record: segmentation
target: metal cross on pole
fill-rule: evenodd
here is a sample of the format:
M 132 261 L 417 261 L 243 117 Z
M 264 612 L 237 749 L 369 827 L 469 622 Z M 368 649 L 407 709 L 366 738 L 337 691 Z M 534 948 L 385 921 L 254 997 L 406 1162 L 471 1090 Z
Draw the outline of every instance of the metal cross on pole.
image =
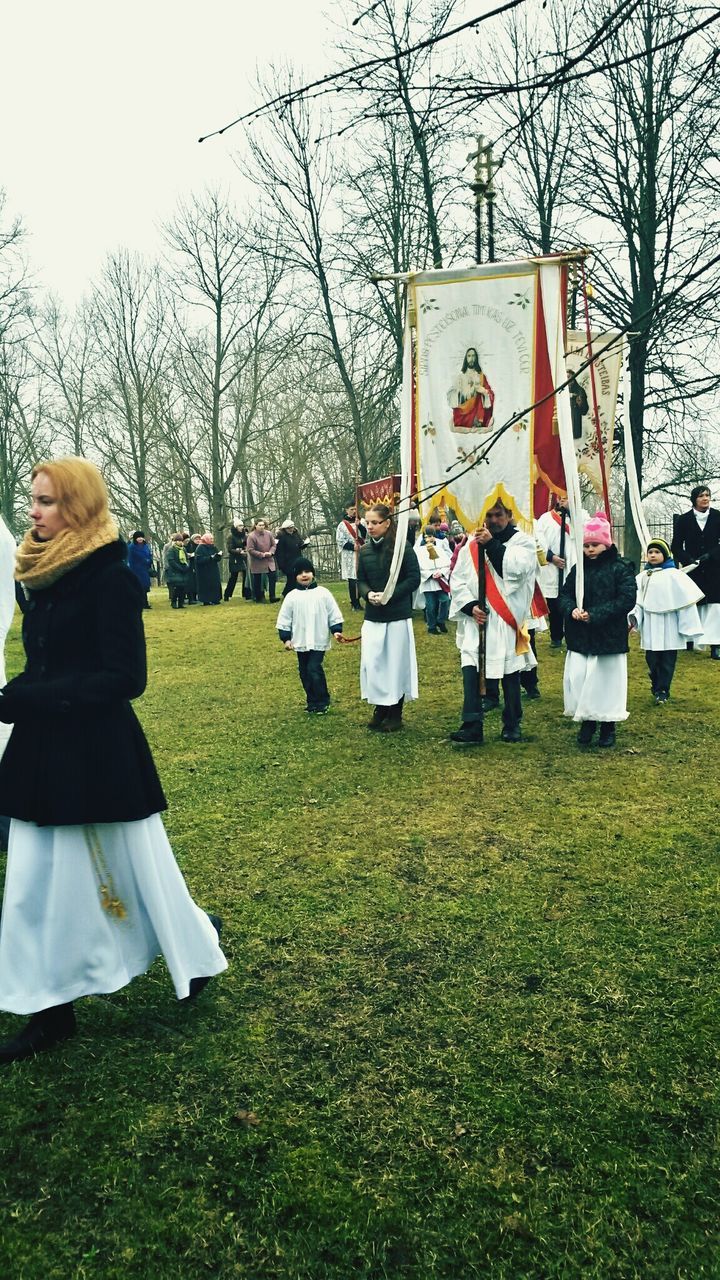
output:
M 495 262 L 494 211 L 495 201 L 494 174 L 501 165 L 493 160 L 493 143 L 486 143 L 483 134 L 477 136 L 477 149 L 467 156 L 467 162 L 475 161 L 474 178 L 469 184 L 475 198 L 476 261 L 479 265 L 483 260 L 483 222 L 487 222 L 487 245 L 488 251 L 487 262 Z

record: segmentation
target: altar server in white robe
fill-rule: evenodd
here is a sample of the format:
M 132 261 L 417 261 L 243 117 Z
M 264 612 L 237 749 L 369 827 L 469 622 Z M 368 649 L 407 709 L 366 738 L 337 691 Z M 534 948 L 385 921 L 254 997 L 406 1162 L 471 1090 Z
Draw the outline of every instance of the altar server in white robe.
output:
M 482 742 L 482 704 L 478 689 L 479 627 L 485 626 L 485 673 L 487 678 L 502 681 L 504 699 L 502 740 L 509 743 L 520 742 L 522 713 L 520 674 L 536 666 L 524 621 L 530 612 L 535 583 L 537 557 L 535 539 L 519 530 L 513 523 L 512 512 L 498 500 L 487 512 L 484 525 L 461 549 L 451 577 L 452 599 L 450 617 L 457 621 L 457 644 L 460 649 L 464 696 L 461 728 L 449 737 L 456 743 L 471 745 Z M 485 583 L 478 584 L 479 550 L 482 546 L 485 552 Z
M 545 564 L 540 567 L 538 577 L 540 588 L 548 606 L 548 614 L 552 648 L 560 648 L 563 640 L 563 619 L 558 600 L 560 586 L 576 563 L 575 541 L 571 531 L 571 518 L 562 498 L 556 498 L 553 508 L 539 517 L 535 522 L 535 533 L 537 542 L 545 558 Z M 581 526 L 589 517 L 583 509 L 580 514 Z
M 446 622 L 449 614 L 450 601 L 448 584 L 451 554 L 446 540 L 436 540 L 432 534 L 426 532 L 423 541 L 415 545 L 414 551 L 419 563 L 421 579 L 417 594 L 419 601 L 419 607 L 424 609 L 428 633 L 433 635 L 447 632 Z
M 637 599 L 630 618 L 631 624 L 637 628 L 649 671 L 652 693 L 657 704 L 664 704 L 668 699 L 675 668 L 678 650 L 684 650 L 688 642 L 697 642 L 703 634 L 703 626 L 697 605 L 703 598 L 703 593 L 694 581 L 676 567 L 667 543 L 659 538 L 651 541 L 647 547 L 645 568 L 637 577 Z
M 291 572 L 295 585 L 286 595 L 276 623 L 280 639 L 286 648 L 297 652 L 299 676 L 306 694 L 306 711 L 311 714 L 326 714 L 331 700 L 323 667 L 324 657 L 332 642 L 333 635 L 338 639 L 342 637 L 343 619 L 342 614 L 331 592 L 316 582 L 314 566 L 310 560 L 299 556 Z
M 417 665 L 412 624 L 412 600 L 420 581 L 420 570 L 412 546 L 405 545 L 396 583 L 390 599 L 383 605 L 382 598 L 389 581 L 394 547 L 395 529 L 390 508 L 383 504 L 376 504 L 369 509 L 365 519 L 368 537 L 358 556 L 359 596 L 366 601 L 365 618 L 361 631 L 361 652 L 360 673 L 361 697 L 376 705 L 368 729 L 389 734 L 402 730 L 404 703 L 418 697 Z
M 339 556 L 342 581 L 347 581 L 351 608 L 358 612 L 361 608 L 358 597 L 357 574 L 357 552 L 365 538 L 365 528 L 357 518 L 357 510 L 355 504 L 351 503 L 344 508 L 344 512 L 336 530 L 336 545 Z

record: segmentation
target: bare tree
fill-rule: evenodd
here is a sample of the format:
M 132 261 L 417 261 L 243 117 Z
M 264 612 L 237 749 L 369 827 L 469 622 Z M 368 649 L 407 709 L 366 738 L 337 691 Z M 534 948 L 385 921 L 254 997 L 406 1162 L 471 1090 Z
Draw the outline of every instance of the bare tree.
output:
M 157 266 L 149 266 L 140 257 L 121 251 L 108 258 L 101 284 L 92 301 L 92 313 L 97 326 L 100 351 L 102 425 L 95 442 L 102 447 L 105 469 L 115 488 L 123 511 L 133 512 L 143 530 L 150 529 L 151 493 L 154 483 L 151 466 L 158 420 L 152 409 L 162 375 L 171 333 L 169 313 Z
M 55 403 L 49 403 L 48 409 L 61 437 L 67 440 L 69 449 L 75 455 L 84 457 L 98 409 L 99 387 L 97 376 L 99 356 L 93 314 L 88 304 L 83 303 L 72 318 L 65 315 L 58 300 L 50 297 L 36 322 L 36 336 L 39 366 L 56 393 Z
M 263 386 L 287 354 L 273 332 L 279 317 L 278 289 L 283 269 L 283 256 L 275 242 L 256 227 L 244 226 L 216 192 L 183 206 L 165 233 L 172 256 L 171 283 L 176 299 L 176 370 L 196 423 L 196 449 L 204 449 L 209 467 L 208 490 L 211 526 L 217 538 L 228 523 L 228 497 L 239 468 Z
M 691 404 L 696 412 L 706 394 L 719 385 L 717 370 L 704 369 L 698 356 L 716 330 L 718 274 L 715 193 L 709 180 L 708 161 L 716 147 L 720 110 L 712 79 L 713 51 L 701 36 L 679 43 L 692 23 L 692 12 L 661 0 L 642 0 L 630 25 L 624 26 L 610 40 L 609 52 L 615 64 L 607 74 L 593 79 L 581 97 L 576 125 L 575 198 L 604 231 L 597 275 L 597 308 L 612 323 L 629 325 L 630 423 L 637 470 L 642 483 L 647 452 L 656 453 L 668 436 L 668 424 L 679 422 L 678 406 Z M 626 527 L 631 528 L 629 502 L 626 498 Z

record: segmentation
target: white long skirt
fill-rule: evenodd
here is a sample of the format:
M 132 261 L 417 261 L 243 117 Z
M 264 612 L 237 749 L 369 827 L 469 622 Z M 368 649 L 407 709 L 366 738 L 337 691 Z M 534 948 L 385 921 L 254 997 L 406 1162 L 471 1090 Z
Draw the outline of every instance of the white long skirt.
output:
M 698 610 L 703 631 L 703 635 L 699 637 L 697 643 L 704 645 L 720 645 L 720 604 L 712 603 L 707 604 L 699 603 Z
M 179 1000 L 188 995 L 190 979 L 218 974 L 228 966 L 209 918 L 193 901 L 174 856 L 159 813 L 141 821 L 95 825 L 104 864 L 102 875 L 128 914 L 122 920 L 108 913 L 101 904 L 98 871 L 89 851 L 83 826 L 43 827 L 13 819 L 11 823 L 0 936 L 0 1008 L 12 1013 L 28 1014 L 88 995 L 115 992 L 146 971 L 161 952 L 164 956 Z
M 416 655 L 412 622 L 409 618 L 388 623 L 364 621 L 361 630 L 361 652 L 360 673 L 361 697 L 373 705 L 390 706 L 397 704 L 403 696 L 408 701 L 418 698 L 418 680 Z
M 601 656 L 593 655 L 587 656 L 568 650 L 564 670 L 564 714 L 577 722 L 590 721 L 616 723 L 627 719 L 627 654 L 618 654 Z

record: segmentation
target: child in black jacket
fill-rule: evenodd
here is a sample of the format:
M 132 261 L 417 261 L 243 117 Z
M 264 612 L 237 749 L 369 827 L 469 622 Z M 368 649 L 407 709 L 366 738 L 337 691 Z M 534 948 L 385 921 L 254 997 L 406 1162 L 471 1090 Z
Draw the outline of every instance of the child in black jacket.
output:
M 572 569 L 560 592 L 559 601 L 564 620 L 567 654 L 564 672 L 564 713 L 580 724 L 577 740 L 580 745 L 590 745 L 600 722 L 599 747 L 614 746 L 616 722 L 627 718 L 627 680 L 628 616 L 636 600 L 635 569 L 631 562 L 621 557 L 613 542 L 609 523 L 603 512 L 599 513 L 585 524 L 583 535 L 585 585 L 582 608 L 578 606 L 576 596 L 576 568 Z

